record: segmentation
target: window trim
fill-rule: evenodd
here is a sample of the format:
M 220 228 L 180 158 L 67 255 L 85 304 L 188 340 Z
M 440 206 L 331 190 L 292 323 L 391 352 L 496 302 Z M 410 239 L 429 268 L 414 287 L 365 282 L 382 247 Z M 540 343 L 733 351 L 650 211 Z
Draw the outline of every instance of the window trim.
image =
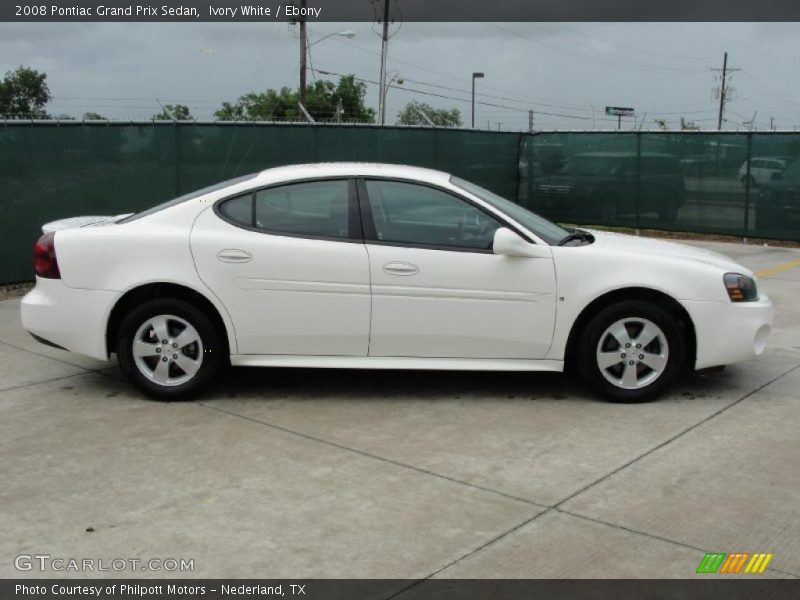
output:
M 217 200 L 213 205 L 213 211 L 219 219 L 235 227 L 249 231 L 274 236 L 352 243 L 364 243 L 364 230 L 358 203 L 355 178 L 350 176 L 333 176 L 331 177 L 313 177 L 277 182 L 230 195 Z M 275 231 L 255 226 L 256 205 L 255 201 L 257 193 L 266 190 L 298 184 L 330 181 L 347 181 L 347 189 L 348 237 L 324 236 L 298 233 Z M 233 220 L 223 213 L 221 209 L 224 203 L 250 194 L 251 220 L 249 225 Z
M 466 246 L 456 246 L 382 240 L 378 239 L 366 184 L 367 181 L 385 181 L 410 184 L 430 188 L 451 196 L 479 210 L 490 218 L 516 233 L 531 243 L 538 243 L 530 239 L 529 235 L 523 232 L 516 226 L 508 221 L 505 217 L 490 211 L 480 204 L 471 199 L 451 190 L 426 182 L 407 178 L 384 176 L 360 176 L 356 178 L 358 202 L 361 213 L 361 220 L 365 243 L 377 245 L 435 250 L 442 251 L 467 252 L 481 254 L 493 254 L 493 248 L 484 249 Z

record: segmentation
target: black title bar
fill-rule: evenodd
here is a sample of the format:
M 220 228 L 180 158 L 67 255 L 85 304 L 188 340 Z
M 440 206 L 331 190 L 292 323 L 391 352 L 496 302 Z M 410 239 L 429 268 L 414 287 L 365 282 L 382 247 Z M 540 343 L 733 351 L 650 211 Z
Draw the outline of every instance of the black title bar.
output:
M 248 22 L 289 21 L 303 18 L 311 22 L 372 22 L 380 19 L 384 2 L 389 1 L 391 20 L 406 22 L 568 22 L 591 21 L 595 22 L 668 21 L 800 21 L 800 3 L 796 0 L 634 0 L 305 0 L 250 0 L 155 0 L 151 1 L 111 0 L 1 0 L 0 5 L 0 21 L 11 22 L 125 21 L 140 22 Z
M 680 598 L 684 600 L 796 600 L 800 595 L 800 580 L 748 579 L 719 578 L 713 575 L 701 580 L 390 580 L 145 580 L 86 579 L 56 580 L 37 579 L 0 580 L 0 598 L 39 600 L 84 600 L 89 597 L 104 600 L 186 600 L 190 599 L 219 600 L 230 598 L 312 600 L 439 600 L 516 600 L 527 599 L 570 600 L 662 600 Z

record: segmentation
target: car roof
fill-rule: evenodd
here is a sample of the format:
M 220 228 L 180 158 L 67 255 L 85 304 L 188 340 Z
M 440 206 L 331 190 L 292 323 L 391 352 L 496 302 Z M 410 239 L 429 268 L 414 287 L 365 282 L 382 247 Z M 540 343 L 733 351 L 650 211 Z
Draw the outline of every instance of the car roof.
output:
M 405 165 L 382 163 L 354 162 L 321 162 L 283 166 L 263 170 L 258 174 L 259 184 L 314 178 L 354 176 L 375 177 L 386 177 L 404 179 L 408 179 L 437 184 L 447 183 L 450 178 L 450 174 L 440 171 L 426 168 Z
M 638 154 L 634 151 L 595 151 L 593 152 L 586 152 L 573 155 L 577 157 L 610 158 L 627 158 L 636 157 Z M 678 157 L 672 154 L 651 152 L 641 152 L 640 156 L 650 158 L 666 158 L 673 159 Z

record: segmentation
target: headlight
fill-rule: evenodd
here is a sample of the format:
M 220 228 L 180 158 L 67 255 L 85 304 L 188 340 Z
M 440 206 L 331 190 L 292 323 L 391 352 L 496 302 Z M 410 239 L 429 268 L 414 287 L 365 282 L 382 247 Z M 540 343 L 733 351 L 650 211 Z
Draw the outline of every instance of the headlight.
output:
M 751 277 L 736 273 L 726 273 L 723 278 L 724 284 L 729 297 L 732 302 L 744 302 L 757 300 L 758 296 L 757 286 L 755 280 Z

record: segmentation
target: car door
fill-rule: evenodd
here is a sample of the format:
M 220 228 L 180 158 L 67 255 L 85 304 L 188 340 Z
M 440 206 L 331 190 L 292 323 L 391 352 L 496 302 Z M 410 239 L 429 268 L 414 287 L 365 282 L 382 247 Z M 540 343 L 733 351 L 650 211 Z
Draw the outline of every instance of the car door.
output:
M 367 356 L 370 305 L 368 257 L 361 234 L 354 182 L 346 179 L 329 179 L 280 184 L 220 201 L 199 216 L 192 230 L 190 244 L 199 276 L 224 304 L 234 324 L 239 354 L 254 354 Z
M 372 314 L 369 356 L 532 359 L 545 357 L 551 343 L 555 316 L 555 277 L 552 259 L 514 258 L 494 255 L 490 249 L 495 230 L 504 225 L 499 219 L 464 198 L 445 190 L 413 182 L 379 179 L 364 179 L 359 182 L 359 199 L 370 266 L 372 297 Z

